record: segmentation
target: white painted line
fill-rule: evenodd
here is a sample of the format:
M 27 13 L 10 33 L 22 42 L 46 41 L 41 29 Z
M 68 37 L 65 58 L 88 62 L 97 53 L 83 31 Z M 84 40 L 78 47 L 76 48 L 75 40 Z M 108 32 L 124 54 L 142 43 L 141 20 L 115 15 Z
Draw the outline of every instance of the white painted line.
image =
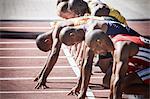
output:
M 68 93 L 69 91 L 68 90 L 64 91 L 66 90 L 60 91 L 45 91 L 41 90 L 43 91 L 0 91 L 0 94 L 38 94 L 41 93 L 39 94 L 44 93 L 46 94 L 47 93 Z
M 37 42 L 33 41 L 29 41 L 31 42 L 27 41 L 22 41 L 16 42 L 8 41 L 6 42 L 0 42 L 0 44 L 35 44 Z
M 0 91 L 0 94 L 33 94 L 36 93 L 34 94 L 42 93 L 46 93 L 44 94 L 49 93 L 67 93 L 71 91 L 69 90 L 58 91 L 54 91 L 44 90 L 46 91 L 42 90 L 39 90 L 35 91 Z M 97 92 L 108 93 L 111 91 L 109 90 L 93 90 L 93 92 Z
M 22 67 L 16 66 L 12 67 L 10 66 L 4 67 L 6 66 L 1 66 L 0 69 L 40 69 L 44 67 L 45 66 L 20 66 Z M 63 69 L 68 68 L 72 68 L 69 66 L 54 66 L 54 68 L 61 69 L 62 69 L 65 68 Z
M 19 59 L 32 58 L 39 59 L 44 58 L 44 59 L 48 57 L 49 56 L 0 56 L 0 59 L 9 59 L 7 58 Z M 59 56 L 59 58 L 63 58 L 62 59 L 67 57 L 65 56 Z
M 0 50 L 37 50 L 41 51 L 36 47 L 34 48 L 0 48 Z M 18 46 L 19 46 L 19 45 L 18 44 Z M 46 53 L 46 52 L 45 51 L 45 53 Z
M 10 29 L 11 30 L 15 29 L 15 30 L 19 29 L 24 30 L 32 29 L 33 30 L 38 30 L 45 29 L 43 30 L 48 29 L 53 29 L 50 27 L 0 27 L 1 30 L 6 30 L 4 29 L 9 30 Z
M 8 81 L 13 80 L 34 80 L 36 78 L 34 77 L 8 77 L 6 78 L 2 77 L 1 79 L 0 77 L 0 81 L 1 81 L 10 80 Z M 77 77 L 49 77 L 46 79 L 55 80 L 70 80 L 77 79 Z M 103 77 L 98 77 L 94 76 L 96 77 L 90 77 L 93 79 L 99 79 Z
M 0 81 L 10 80 L 8 81 L 13 80 L 34 80 L 36 78 L 34 77 L 9 77 L 5 78 L 0 78 Z M 48 77 L 47 79 L 53 80 L 51 79 L 58 80 L 71 79 L 72 80 L 73 79 L 77 79 L 77 77 Z
M 69 52 L 69 51 L 63 44 L 62 47 L 65 55 L 70 57 L 68 58 L 67 59 L 70 65 L 75 73 L 77 77 L 80 77 L 80 71 L 78 67 L 77 66 L 77 65 L 72 56 Z
M 37 48 L 0 48 L 0 50 L 40 50 Z
M 110 92 L 110 89 L 105 89 L 103 90 L 93 90 L 93 92 L 97 92 L 108 93 Z
M 67 57 L 68 61 L 69 61 L 70 65 L 78 78 L 80 75 L 80 71 L 75 61 L 69 52 L 69 51 L 65 45 L 63 43 L 62 47 L 64 52 L 66 56 L 70 56 L 71 57 Z M 89 88 L 88 87 L 87 92 L 86 94 L 88 99 L 95 99 L 94 95 L 91 89 Z

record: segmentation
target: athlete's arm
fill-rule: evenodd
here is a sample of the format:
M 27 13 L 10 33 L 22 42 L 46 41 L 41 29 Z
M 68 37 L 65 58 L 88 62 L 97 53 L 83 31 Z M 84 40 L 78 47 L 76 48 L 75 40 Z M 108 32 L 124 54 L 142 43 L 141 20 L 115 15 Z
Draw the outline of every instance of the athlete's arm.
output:
M 84 58 L 82 66 L 84 67 L 82 67 L 81 76 L 82 76 L 81 79 L 82 77 L 81 87 L 80 91 L 81 91 L 79 95 L 78 94 L 78 99 L 84 99 L 86 95 L 87 88 L 90 80 L 92 69 L 93 60 L 94 56 L 94 52 L 90 49 L 87 47 L 86 47 L 85 51 L 86 50 L 84 54 Z
M 135 43 L 128 41 L 120 41 L 116 43 L 115 44 L 115 48 L 116 48 L 114 52 L 113 59 L 114 57 L 112 72 L 111 81 L 110 90 L 111 88 L 110 98 L 113 99 L 121 99 L 122 96 L 121 87 L 120 88 L 121 84 L 122 77 L 123 79 L 125 75 L 126 75 L 128 67 L 128 58 L 131 56 L 135 55 L 138 51 L 138 47 Z

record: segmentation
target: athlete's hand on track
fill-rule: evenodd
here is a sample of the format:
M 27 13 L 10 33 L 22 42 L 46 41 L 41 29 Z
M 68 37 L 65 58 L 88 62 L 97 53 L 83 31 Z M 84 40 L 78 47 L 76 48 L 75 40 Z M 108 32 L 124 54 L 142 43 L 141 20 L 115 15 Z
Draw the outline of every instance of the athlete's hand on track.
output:
M 36 81 L 35 82 L 39 80 L 39 77 L 37 77 L 32 81 Z
M 36 84 L 35 89 L 44 89 L 49 88 L 46 84 L 46 80 L 40 79 L 39 78 L 37 85 Z
M 69 93 L 66 95 L 74 95 L 78 96 L 80 89 L 81 88 L 79 88 L 75 86 L 76 87 L 73 87 Z

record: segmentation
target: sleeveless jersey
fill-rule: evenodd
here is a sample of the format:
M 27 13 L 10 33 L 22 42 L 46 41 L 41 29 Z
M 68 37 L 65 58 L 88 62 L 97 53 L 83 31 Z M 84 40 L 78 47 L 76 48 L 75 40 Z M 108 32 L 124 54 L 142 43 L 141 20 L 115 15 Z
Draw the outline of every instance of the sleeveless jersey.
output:
M 127 23 L 125 17 L 121 15 L 121 13 L 117 10 L 109 6 L 107 7 L 110 9 L 108 17 L 109 16 L 110 16 L 116 19 L 120 22 L 126 25 L 127 25 Z M 107 5 L 105 4 L 99 0 L 88 0 L 87 2 L 89 6 L 90 9 L 95 9 L 95 8 L 98 4 Z
M 132 65 L 129 64 L 128 72 L 137 70 L 145 68 L 150 67 L 150 53 L 149 44 L 145 44 L 145 43 L 141 41 L 140 37 L 125 35 L 120 34 L 115 36 L 112 38 L 113 43 L 114 42 L 115 43 L 119 41 L 128 41 L 126 40 L 131 41 L 133 42 L 139 46 L 139 50 L 137 54 L 130 58 L 129 59 L 129 63 L 130 63 L 134 64 Z
M 107 34 L 111 36 L 114 36 L 118 34 L 126 34 L 134 36 L 141 36 L 141 35 L 129 27 L 119 22 L 113 21 L 111 21 L 107 18 L 103 17 L 89 16 L 83 16 L 83 17 L 68 19 L 68 21 L 72 21 L 73 22 L 75 26 L 84 25 L 84 28 L 87 29 L 88 29 L 89 26 L 95 22 L 93 21 L 97 22 L 98 21 L 102 21 L 106 24 L 107 24 L 108 27 L 106 33 Z
M 150 67 L 148 68 L 141 69 L 135 72 L 137 73 L 137 74 L 145 84 L 150 84 Z
M 122 23 L 126 25 L 127 25 L 126 19 L 123 17 L 119 11 L 115 9 L 110 7 L 109 9 L 110 9 L 109 15 L 115 18 Z
M 56 22 L 51 22 L 51 27 L 55 27 L 57 24 L 57 23 L 61 22 L 60 23 L 63 21 L 65 22 L 70 21 L 74 23 L 74 26 L 77 26 L 84 25 L 85 30 L 88 30 L 88 27 L 95 22 L 100 21 L 102 21 L 107 24 L 108 28 L 106 32 L 106 34 L 111 35 L 109 36 L 114 36 L 118 34 L 126 34 L 134 36 L 139 36 L 141 35 L 137 33 L 137 32 L 125 25 L 120 23 L 121 22 L 111 21 L 107 18 L 103 17 L 89 16 L 82 16 L 84 17 L 73 18 L 69 19 Z
M 121 22 L 109 21 L 104 22 L 107 24 L 108 28 L 106 34 L 113 36 L 117 35 L 118 34 L 126 34 L 134 36 L 139 36 L 141 35 L 129 27 L 124 25 L 124 24 L 119 23 Z

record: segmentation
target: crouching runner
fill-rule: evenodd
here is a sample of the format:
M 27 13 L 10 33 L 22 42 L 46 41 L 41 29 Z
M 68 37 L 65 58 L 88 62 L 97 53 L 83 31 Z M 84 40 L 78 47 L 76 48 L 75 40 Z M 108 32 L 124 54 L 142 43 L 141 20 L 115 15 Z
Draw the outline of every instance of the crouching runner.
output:
M 146 99 L 149 95 L 150 74 L 150 66 L 149 68 L 150 60 L 149 56 L 150 58 L 149 42 L 143 42 L 140 37 L 135 36 L 131 36 L 123 34 L 119 34 L 115 36 L 111 39 L 103 32 L 100 30 L 93 30 L 92 33 L 88 33 L 90 34 L 86 36 L 85 41 L 89 48 L 93 51 L 97 53 L 111 52 L 113 56 L 113 63 L 111 79 L 110 86 L 110 99 L 121 99 L 123 93 L 130 94 L 137 94 L 144 95 Z M 83 77 L 84 81 L 83 80 L 81 81 L 85 83 L 81 83 L 83 84 L 88 84 L 88 75 L 84 75 Z M 86 67 L 83 69 L 84 71 L 82 74 L 86 74 L 84 72 L 86 72 L 90 73 L 90 70 L 86 68 L 91 68 L 90 65 L 86 65 L 90 67 Z M 83 94 L 82 90 L 86 90 L 86 86 L 88 85 L 81 85 L 81 93 L 79 94 Z

